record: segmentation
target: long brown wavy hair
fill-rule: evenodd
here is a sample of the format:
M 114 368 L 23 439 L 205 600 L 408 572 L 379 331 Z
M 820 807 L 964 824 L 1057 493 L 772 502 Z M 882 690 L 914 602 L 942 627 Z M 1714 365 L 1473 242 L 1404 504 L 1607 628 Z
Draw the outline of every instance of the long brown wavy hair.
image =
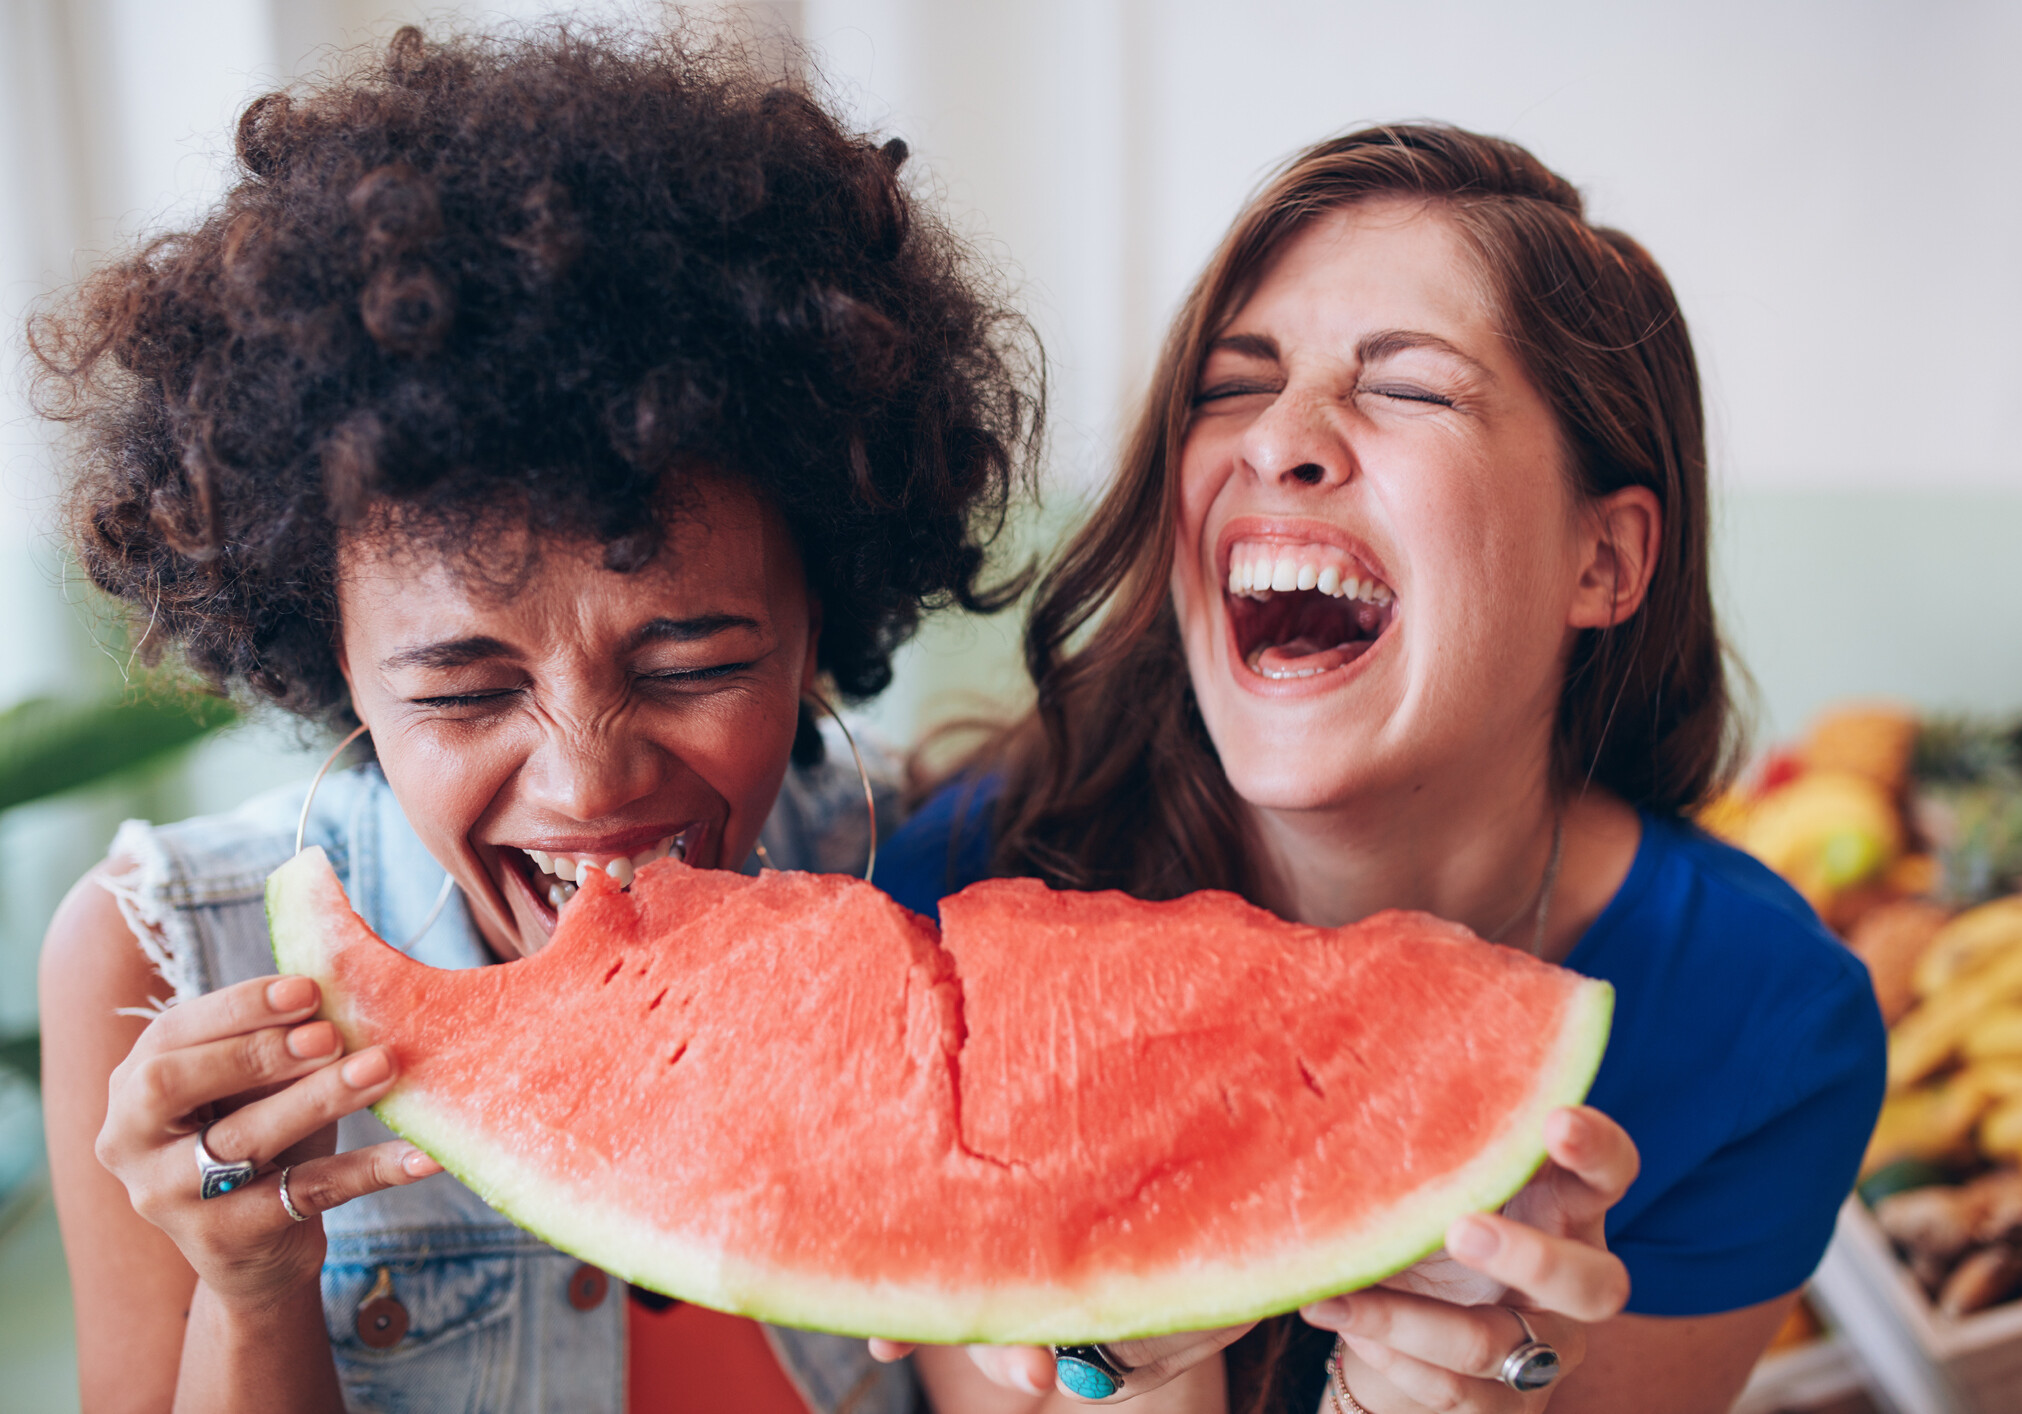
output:
M 1656 813 L 1679 814 L 1704 801 L 1729 779 L 1740 747 L 1709 587 L 1706 453 L 1699 376 L 1685 324 L 1666 277 L 1630 236 L 1587 221 L 1578 190 L 1516 144 L 1435 124 L 1369 128 L 1313 146 L 1287 162 L 1241 214 L 1191 291 L 1166 340 L 1111 489 L 1040 582 L 1024 643 L 1037 703 L 971 766 L 999 774 L 991 872 L 1037 876 L 1063 888 L 1119 888 L 1153 899 L 1209 887 L 1253 893 L 1254 873 L 1234 796 L 1195 705 L 1168 587 L 1175 549 L 1179 459 L 1206 350 L 1283 245 L 1317 215 L 1372 196 L 1407 195 L 1436 203 L 1469 242 L 1498 300 L 1504 333 L 1559 420 L 1576 494 L 1591 501 L 1633 484 L 1653 490 L 1662 510 L 1662 541 L 1645 603 L 1616 627 L 1582 631 L 1568 664 L 1552 746 L 1557 787 L 1572 792 L 1594 783 Z
M 990 872 L 1039 877 L 1066 889 L 1120 888 L 1150 899 L 1215 887 L 1255 896 L 1256 873 L 1238 806 L 1195 704 L 1168 586 L 1176 545 L 1179 458 L 1205 353 L 1280 248 L 1317 215 L 1372 197 L 1402 194 L 1435 203 L 1470 244 L 1497 299 L 1504 333 L 1559 420 L 1574 491 L 1589 501 L 1628 486 L 1648 486 L 1662 507 L 1662 542 L 1645 602 L 1616 627 L 1581 632 L 1567 667 L 1553 740 L 1554 787 L 1568 793 L 1596 784 L 1647 810 L 1676 815 L 1705 800 L 1730 778 L 1740 747 L 1709 588 L 1707 472 L 1700 380 L 1684 321 L 1666 278 L 1646 250 L 1625 234 L 1588 222 L 1577 190 L 1518 145 L 1447 126 L 1377 126 L 1321 143 L 1290 159 L 1241 214 L 1188 297 L 1167 338 L 1112 488 L 1040 584 L 1024 645 L 1037 705 L 971 762 L 969 779 L 999 778 Z M 1291 1318 L 1263 1325 L 1229 1352 L 1234 1408 L 1254 1411 L 1313 1407 L 1327 1339 Z

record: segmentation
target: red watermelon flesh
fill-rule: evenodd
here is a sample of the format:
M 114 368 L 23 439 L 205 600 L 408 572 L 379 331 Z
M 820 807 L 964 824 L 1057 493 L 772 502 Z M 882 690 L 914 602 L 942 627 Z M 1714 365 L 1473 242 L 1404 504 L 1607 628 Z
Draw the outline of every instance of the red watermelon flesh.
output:
M 691 1300 L 788 1324 L 908 1340 L 1067 1343 L 1228 1324 L 1382 1278 L 1436 1247 L 1452 1217 L 1504 1201 L 1541 1161 L 1543 1116 L 1584 1096 L 1605 1043 L 1611 991 L 1421 914 L 1390 913 L 1332 931 L 1288 924 L 1225 893 L 1158 904 L 1003 880 L 974 885 L 942 904 L 945 936 L 868 885 L 837 876 L 771 873 L 756 879 L 664 861 L 642 869 L 629 892 L 592 875 L 545 950 L 525 961 L 462 971 L 431 970 L 383 944 L 352 911 L 320 851 L 307 851 L 273 876 L 268 911 L 281 968 L 315 976 L 349 1045 L 391 1044 L 403 1070 L 380 1115 L 517 1222 L 624 1278 Z

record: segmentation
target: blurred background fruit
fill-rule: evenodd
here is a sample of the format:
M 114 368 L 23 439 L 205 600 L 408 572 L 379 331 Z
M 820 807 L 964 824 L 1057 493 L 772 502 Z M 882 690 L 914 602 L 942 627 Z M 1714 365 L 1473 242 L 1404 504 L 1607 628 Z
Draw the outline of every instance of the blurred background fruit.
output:
M 1771 753 L 1749 779 L 1703 812 L 1702 825 L 1756 855 L 1793 884 L 1868 967 L 1889 1033 L 1889 1090 L 1862 1168 L 1860 1194 L 1940 1314 L 1953 1320 L 2022 1295 L 2022 891 L 2022 722 L 1926 717 L 1889 704 L 1859 703 L 1822 713 L 1799 744 Z

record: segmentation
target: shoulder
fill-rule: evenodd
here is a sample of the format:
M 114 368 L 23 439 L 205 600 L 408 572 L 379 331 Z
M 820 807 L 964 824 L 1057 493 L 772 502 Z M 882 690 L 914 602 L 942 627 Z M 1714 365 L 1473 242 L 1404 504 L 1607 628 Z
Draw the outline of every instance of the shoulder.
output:
M 1631 1309 L 1647 1314 L 1684 1315 L 1736 1308 L 1782 1294 L 1800 1284 L 1818 1260 L 1872 1129 L 1884 1085 L 1887 1041 L 1866 970 L 1793 892 L 1761 864 L 1685 824 L 1646 816 L 1637 860 L 1617 897 L 1567 960 L 1570 967 L 1614 983 L 1618 997 L 1614 1030 L 1588 1102 L 1617 1118 L 1635 1139 L 1643 1159 L 1643 1173 L 1610 1218 L 1610 1239 L 1629 1263 L 1636 1288 Z
M 259 794 L 233 810 L 159 825 L 132 819 L 120 826 L 107 859 L 78 887 L 99 899 L 90 909 L 94 917 L 116 919 L 115 941 L 122 954 L 142 958 L 176 998 L 193 996 L 272 967 L 265 949 L 264 898 L 266 877 L 292 854 L 308 783 L 302 781 Z M 367 766 L 327 776 L 318 788 L 304 838 L 324 848 L 342 877 L 348 875 L 352 828 L 361 807 L 387 791 L 376 767 Z
M 922 804 L 881 853 L 876 882 L 896 901 L 915 912 L 937 918 L 939 900 L 986 876 L 994 840 L 993 813 L 1002 789 L 1001 776 L 986 774 L 959 777 L 943 785 Z
M 39 960 L 38 977 L 41 1012 L 51 1041 L 82 1028 L 134 1033 L 139 1026 L 124 1024 L 124 1014 L 155 1009 L 167 1002 L 173 994 L 135 940 L 109 881 L 133 869 L 133 860 L 117 853 L 90 870 L 68 891 L 49 922 Z
M 1863 1016 L 1873 1011 L 1872 1041 L 1880 1046 L 1879 1018 L 1865 966 L 1822 923 L 1798 894 L 1760 862 L 1683 822 L 1645 815 L 1643 840 L 1624 886 L 1567 960 L 1574 969 L 1611 981 L 1617 988 L 1621 1025 L 1671 1023 L 1746 1049 L 1773 1048 L 1795 1028 L 1817 1023 L 1818 1015 L 1852 1006 Z

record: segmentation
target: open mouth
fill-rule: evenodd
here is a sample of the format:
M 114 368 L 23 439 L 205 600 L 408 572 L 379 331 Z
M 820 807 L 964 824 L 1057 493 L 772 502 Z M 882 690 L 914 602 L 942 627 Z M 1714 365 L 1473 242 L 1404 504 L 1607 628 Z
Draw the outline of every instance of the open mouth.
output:
M 1355 557 L 1337 546 L 1240 540 L 1230 547 L 1226 601 L 1238 655 L 1249 671 L 1272 682 L 1311 678 L 1347 666 L 1367 652 L 1397 618 L 1396 595 Z
M 593 852 L 562 853 L 508 846 L 500 849 L 537 904 L 545 904 L 548 912 L 557 916 L 590 872 L 603 872 L 622 888 L 629 888 L 637 871 L 664 857 L 685 861 L 700 855 L 706 824 L 697 823 L 659 839 L 645 849 L 629 855 Z

